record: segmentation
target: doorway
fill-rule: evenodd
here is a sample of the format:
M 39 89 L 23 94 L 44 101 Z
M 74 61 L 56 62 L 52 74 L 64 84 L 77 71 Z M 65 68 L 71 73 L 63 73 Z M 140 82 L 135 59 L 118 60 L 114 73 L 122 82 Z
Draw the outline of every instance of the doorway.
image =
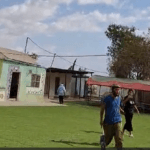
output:
M 60 77 L 56 77 L 55 80 L 55 95 L 57 95 L 57 90 L 60 84 Z
M 16 72 L 15 71 L 12 75 L 12 78 L 10 92 L 10 97 L 9 98 L 17 99 L 18 89 L 19 83 L 19 79 L 20 73 Z

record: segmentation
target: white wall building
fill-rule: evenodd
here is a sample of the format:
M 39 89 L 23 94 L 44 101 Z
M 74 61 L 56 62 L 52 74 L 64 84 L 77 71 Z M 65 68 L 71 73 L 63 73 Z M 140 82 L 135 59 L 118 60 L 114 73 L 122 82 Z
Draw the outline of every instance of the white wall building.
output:
M 81 81 L 81 88 L 80 90 L 80 85 L 79 81 L 78 77 L 76 82 L 76 78 L 71 77 L 74 75 L 75 76 L 81 76 L 81 77 L 85 74 L 91 73 L 92 72 L 81 71 L 69 70 L 65 69 L 53 68 L 48 68 L 46 72 L 46 78 L 45 87 L 45 91 L 44 93 L 47 98 L 48 96 L 48 98 L 57 96 L 57 90 L 60 84 L 63 83 L 65 85 L 66 89 L 66 96 L 68 97 L 77 95 L 75 93 L 75 89 L 77 89 L 78 93 L 80 93 L 80 95 L 83 95 L 84 91 L 83 93 L 84 86 L 83 82 L 86 82 L 84 81 L 85 80 Z M 76 87 L 77 87 L 79 88 L 75 88 Z

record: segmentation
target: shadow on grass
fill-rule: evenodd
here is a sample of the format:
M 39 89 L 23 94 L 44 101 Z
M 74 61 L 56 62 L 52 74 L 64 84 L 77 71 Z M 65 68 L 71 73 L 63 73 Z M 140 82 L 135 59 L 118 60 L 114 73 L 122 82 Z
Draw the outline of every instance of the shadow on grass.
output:
M 88 133 L 92 133 L 99 134 L 99 135 L 103 133 L 101 132 L 90 131 L 86 131 L 82 130 L 82 132 Z
M 88 106 L 96 107 L 100 107 L 100 102 L 98 101 L 81 101 L 79 102 L 65 102 L 69 105 L 75 105 L 73 104 L 77 105 Z
M 93 143 L 81 142 L 77 142 L 69 141 L 61 140 L 57 141 L 55 140 L 51 140 L 51 142 L 60 143 L 67 144 L 71 146 L 73 146 L 73 144 L 85 145 L 90 146 L 100 146 L 100 144 L 98 143 Z

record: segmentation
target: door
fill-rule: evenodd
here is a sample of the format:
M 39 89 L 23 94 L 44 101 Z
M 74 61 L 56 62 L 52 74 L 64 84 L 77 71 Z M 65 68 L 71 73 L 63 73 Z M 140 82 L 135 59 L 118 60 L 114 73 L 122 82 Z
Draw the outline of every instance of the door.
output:
M 60 79 L 61 78 L 57 77 L 55 79 L 55 95 L 57 95 L 57 90 L 60 84 Z
M 12 79 L 10 91 L 10 98 L 14 98 L 17 99 L 18 90 L 19 80 L 20 73 L 14 72 L 12 75 Z

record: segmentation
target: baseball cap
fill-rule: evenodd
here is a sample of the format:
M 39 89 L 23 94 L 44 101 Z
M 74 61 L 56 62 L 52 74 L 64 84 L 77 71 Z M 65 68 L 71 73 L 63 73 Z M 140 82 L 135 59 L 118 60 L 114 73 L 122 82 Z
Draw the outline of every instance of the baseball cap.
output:
M 116 88 L 120 88 L 120 86 L 116 84 L 113 84 L 111 88 L 112 88 L 112 90 Z

